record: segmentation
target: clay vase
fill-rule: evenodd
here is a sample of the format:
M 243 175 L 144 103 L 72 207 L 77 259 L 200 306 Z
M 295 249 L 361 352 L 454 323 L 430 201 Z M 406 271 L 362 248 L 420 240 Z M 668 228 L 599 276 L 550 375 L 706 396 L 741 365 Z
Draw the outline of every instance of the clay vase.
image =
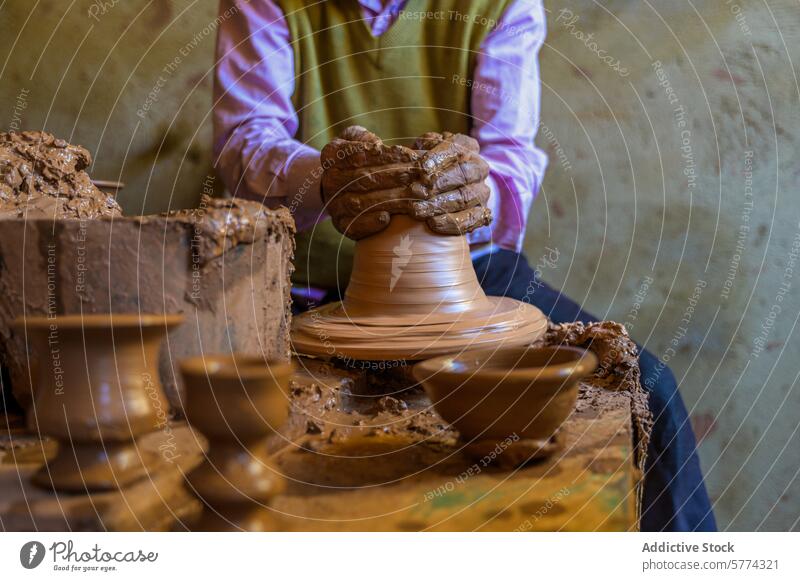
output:
M 58 454 L 33 476 L 33 483 L 60 491 L 81 492 L 116 490 L 144 477 L 164 461 L 160 453 L 143 451 L 137 445 L 136 438 L 166 425 L 169 409 L 159 379 L 159 345 L 168 330 L 180 324 L 184 318 L 179 315 L 61 315 L 53 317 L 19 317 L 14 322 L 14 327 L 25 336 L 28 344 L 29 369 L 36 369 L 33 403 L 27 411 L 27 426 L 37 433 L 55 438 L 59 442 Z
M 185 411 L 190 424 L 209 439 L 209 449 L 205 462 L 189 474 L 189 484 L 205 507 L 196 529 L 206 531 L 277 531 L 278 524 L 274 514 L 267 506 L 271 499 L 285 489 L 285 480 L 272 464 L 265 440 L 282 426 L 288 415 L 288 384 L 293 368 L 291 362 L 265 362 L 262 357 L 234 354 L 199 357 L 182 360 L 180 365 L 186 391 Z
M 298 353 L 329 358 L 336 356 L 364 360 L 419 360 L 442 354 L 481 347 L 530 344 L 545 332 L 547 321 L 543 313 L 528 303 L 505 297 L 487 297 L 481 287 L 473 267 L 468 244 L 464 236 L 443 235 L 432 232 L 425 223 L 403 215 L 393 215 L 387 229 L 356 242 L 352 275 L 343 302 L 326 305 L 295 317 L 293 322 L 292 343 Z
M 421 383 L 438 413 L 457 430 L 473 455 L 483 455 L 493 450 L 497 456 L 505 454 L 523 461 L 548 455 L 557 449 L 554 438 L 560 427 L 575 407 L 580 380 L 593 372 L 598 364 L 597 357 L 590 351 L 574 347 L 558 346 L 554 347 L 529 347 L 477 350 L 431 359 L 417 364 L 413 369 L 414 378 Z

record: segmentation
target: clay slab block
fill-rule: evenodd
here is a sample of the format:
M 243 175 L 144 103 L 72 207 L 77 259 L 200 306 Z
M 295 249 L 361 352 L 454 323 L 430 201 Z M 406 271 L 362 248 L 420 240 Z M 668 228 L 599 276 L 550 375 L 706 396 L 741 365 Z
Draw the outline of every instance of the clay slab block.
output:
M 225 209 L 213 208 L 196 218 L 183 215 L 116 218 L 112 220 L 0 220 L 0 365 L 7 367 L 15 396 L 23 406 L 31 400 L 28 368 L 35 369 L 38 362 L 29 360 L 22 335 L 10 329 L 10 322 L 19 315 L 157 313 L 183 314 L 186 322 L 170 333 L 160 351 L 159 371 L 170 405 L 178 411 L 182 406 L 176 361 L 185 357 L 211 353 L 263 353 L 265 357 L 286 360 L 289 356 L 290 298 L 290 273 L 293 250 L 293 224 L 287 210 L 264 210 L 244 237 L 227 226 Z

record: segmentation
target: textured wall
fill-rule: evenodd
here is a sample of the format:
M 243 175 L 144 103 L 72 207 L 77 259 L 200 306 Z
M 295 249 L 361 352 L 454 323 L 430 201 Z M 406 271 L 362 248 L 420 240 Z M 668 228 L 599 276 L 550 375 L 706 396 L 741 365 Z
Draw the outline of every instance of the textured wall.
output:
M 527 247 L 531 261 L 542 263 L 545 279 L 562 287 L 597 315 L 627 323 L 636 339 L 671 364 L 690 411 L 720 526 L 740 530 L 797 528 L 800 506 L 798 417 L 800 412 L 798 316 L 800 309 L 800 205 L 798 201 L 798 82 L 793 62 L 800 58 L 800 12 L 792 2 L 681 2 L 615 1 L 599 3 L 583 0 L 550 7 L 548 43 L 542 53 L 544 88 L 543 125 L 539 142 L 551 152 L 551 165 L 531 220 Z M 554 269 L 539 259 L 545 246 L 558 250 L 560 259 Z
M 800 12 L 791 0 L 705 0 L 658 2 L 643 0 L 581 1 L 549 4 L 549 37 L 541 56 L 544 84 L 541 144 L 551 153 L 551 165 L 531 219 L 526 251 L 548 281 L 563 288 L 595 314 L 627 323 L 636 339 L 669 361 L 679 381 L 701 442 L 701 455 L 721 526 L 737 530 L 798 528 L 800 461 L 797 322 L 800 311 L 800 209 L 796 166 L 799 86 L 794 60 L 800 57 Z M 128 214 L 191 206 L 210 182 L 210 95 L 216 11 L 214 1 L 25 1 L 5 2 L 0 19 L 0 119 L 6 127 L 47 129 L 95 152 L 94 176 L 127 181 L 120 200 Z
M 14 0 L 4 4 L 0 21 L 0 93 L 2 100 L 1 118 L 4 125 L 46 130 L 86 147 L 94 154 L 93 178 L 120 179 L 128 184 L 118 198 L 126 213 L 150 213 L 166 209 L 195 206 L 204 188 L 212 187 L 207 177 L 211 171 L 211 131 L 210 114 L 217 3 L 209 0 L 75 0 L 43 0 L 36 2 Z

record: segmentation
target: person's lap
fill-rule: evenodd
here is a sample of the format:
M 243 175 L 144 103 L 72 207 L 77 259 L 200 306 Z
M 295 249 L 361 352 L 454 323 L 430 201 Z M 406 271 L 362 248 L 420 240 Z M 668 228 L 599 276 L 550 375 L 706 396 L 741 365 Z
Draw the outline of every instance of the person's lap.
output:
M 647 531 L 716 531 L 715 520 L 706 491 L 696 451 L 695 440 L 686 409 L 671 371 L 656 356 L 645 350 L 640 351 L 640 365 L 643 385 L 649 392 L 649 405 L 654 417 L 654 426 L 648 451 L 641 523 L 641 529 Z M 476 259 L 473 263 L 481 286 L 488 295 L 507 296 L 528 302 L 539 308 L 555 323 L 579 321 L 590 322 L 599 320 L 581 308 L 578 304 L 540 280 L 523 255 L 504 249 Z

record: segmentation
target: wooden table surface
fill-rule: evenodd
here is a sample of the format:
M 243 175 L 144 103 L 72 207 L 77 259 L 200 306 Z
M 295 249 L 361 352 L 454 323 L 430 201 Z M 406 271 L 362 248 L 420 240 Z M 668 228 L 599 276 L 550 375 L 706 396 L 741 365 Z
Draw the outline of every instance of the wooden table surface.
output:
M 637 495 L 640 476 L 634 457 L 631 397 L 627 391 L 611 391 L 583 383 L 579 405 L 561 430 L 563 449 L 550 458 L 515 470 L 500 469 L 467 455 L 458 441 L 421 441 L 413 435 L 395 434 L 382 437 L 380 431 L 341 439 L 310 454 L 299 449 L 280 456 L 281 469 L 293 478 L 288 491 L 273 503 L 288 530 L 307 531 L 515 531 L 624 531 L 637 529 Z
M 391 414 L 372 414 L 342 408 L 343 394 L 351 398 L 352 383 L 335 376 L 326 380 L 300 370 L 296 381 L 314 389 L 314 411 L 293 405 L 291 445 L 286 434 L 276 443 L 278 468 L 289 480 L 287 491 L 272 502 L 281 530 L 295 531 L 623 531 L 637 528 L 637 496 L 640 478 L 634 457 L 631 397 L 628 391 L 609 391 L 588 383 L 582 385 L 578 407 L 561 429 L 562 449 L 549 459 L 508 471 L 467 455 L 450 428 L 433 437 L 414 431 L 413 412 L 429 406 L 420 391 L 405 398 L 408 408 L 395 421 L 408 423 L 409 428 L 385 432 L 379 427 L 393 421 Z M 125 502 L 119 496 L 85 497 L 48 494 L 29 485 L 28 477 L 53 450 L 53 442 L 44 443 L 6 426 L 0 433 L 0 528 L 4 530 L 156 530 L 189 528 L 195 504 L 173 491 L 175 477 L 170 476 L 168 495 L 151 484 L 137 498 L 148 515 L 160 515 L 149 520 L 131 515 L 130 494 Z M 325 424 L 322 430 L 308 428 L 311 416 Z M 177 521 L 168 527 L 162 515 L 174 513 Z M 195 438 L 184 438 L 187 446 L 197 453 Z M 337 414 L 333 420 L 325 417 L 325 410 Z M 350 426 L 335 425 L 346 417 Z

